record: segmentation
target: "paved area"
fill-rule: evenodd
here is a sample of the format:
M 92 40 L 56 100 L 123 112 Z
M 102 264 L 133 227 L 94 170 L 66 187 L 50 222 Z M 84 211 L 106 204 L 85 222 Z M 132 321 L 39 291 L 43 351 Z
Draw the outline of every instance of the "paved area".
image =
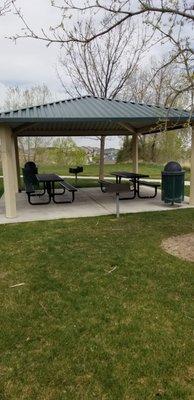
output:
M 5 217 L 4 196 L 0 199 L 0 224 L 9 223 L 14 223 L 31 221 L 50 220 L 65 218 L 72 218 L 96 216 L 115 214 L 116 205 L 115 202 L 115 195 L 101 192 L 100 188 L 84 188 L 75 193 L 75 199 L 74 203 L 61 204 L 57 205 L 52 202 L 47 205 L 35 205 L 33 206 L 28 203 L 25 192 L 19 193 L 17 195 L 17 217 L 13 219 L 9 219 Z M 180 205 L 165 205 L 161 200 L 161 194 L 159 190 L 157 197 L 153 199 L 145 199 L 124 200 L 119 202 L 120 206 L 120 213 L 133 213 L 155 211 L 170 210 L 180 208 L 189 208 L 189 198 L 185 196 L 185 201 Z M 149 195 L 154 190 L 146 187 L 143 191 L 143 193 Z

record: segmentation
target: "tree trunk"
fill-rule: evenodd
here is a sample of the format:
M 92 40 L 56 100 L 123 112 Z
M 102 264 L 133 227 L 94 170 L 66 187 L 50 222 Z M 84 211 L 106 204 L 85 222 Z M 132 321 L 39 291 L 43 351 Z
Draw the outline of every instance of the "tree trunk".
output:
M 100 155 L 99 172 L 99 178 L 100 180 L 104 179 L 104 158 L 105 142 L 105 136 L 101 136 L 100 143 Z
M 23 144 L 22 138 L 18 138 L 19 147 L 20 149 L 20 153 L 22 157 L 22 162 L 24 162 L 24 163 L 28 161 L 26 155 L 24 143 Z
M 27 143 L 28 157 L 28 161 L 30 161 L 30 138 L 27 138 Z
M 151 147 L 151 160 L 152 162 L 156 162 L 156 146 L 157 134 L 154 134 L 153 137 L 153 141 Z

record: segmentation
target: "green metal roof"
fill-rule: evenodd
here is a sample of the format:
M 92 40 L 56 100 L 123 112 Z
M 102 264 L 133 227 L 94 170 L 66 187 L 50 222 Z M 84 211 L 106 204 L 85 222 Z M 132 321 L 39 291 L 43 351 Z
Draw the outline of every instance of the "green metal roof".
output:
M 68 136 L 86 135 L 90 136 L 95 135 L 124 135 L 136 132 L 145 134 L 146 133 L 159 132 L 166 121 L 167 129 L 177 129 L 182 127 L 186 122 L 194 123 L 194 115 L 190 118 L 189 112 L 172 108 L 167 108 L 145 104 L 115 100 L 106 99 L 88 96 L 78 98 L 55 102 L 38 106 L 24 108 L 0 113 L 0 124 L 9 125 L 18 136 L 34 135 L 57 136 L 63 135 Z

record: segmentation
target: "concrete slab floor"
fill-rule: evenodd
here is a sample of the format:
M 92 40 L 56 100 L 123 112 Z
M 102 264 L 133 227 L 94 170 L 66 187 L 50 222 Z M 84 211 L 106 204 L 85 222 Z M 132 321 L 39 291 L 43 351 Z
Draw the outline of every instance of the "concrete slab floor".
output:
M 47 205 L 35 205 L 33 206 L 28 203 L 26 193 L 24 192 L 16 194 L 17 210 L 17 214 L 16 218 L 6 218 L 5 213 L 4 196 L 1 197 L 0 202 L 0 224 L 25 222 L 32 221 L 51 220 L 65 218 L 74 218 L 98 216 L 114 214 L 116 213 L 116 203 L 114 194 L 106 193 L 101 192 L 100 188 L 84 188 L 75 193 L 75 200 L 73 203 L 61 204 L 56 205 L 56 204 L 52 202 Z M 190 208 L 189 203 L 189 198 L 185 196 L 185 201 L 180 205 L 173 205 L 175 206 L 168 205 L 161 201 L 161 192 L 158 190 L 158 195 L 153 199 L 141 199 L 137 198 L 133 200 L 124 200 L 119 202 L 120 208 L 120 213 L 133 213 L 155 211 L 172 210 L 177 209 Z M 153 189 L 147 187 L 141 191 L 143 195 L 149 195 L 153 193 Z M 122 197 L 126 195 L 122 193 Z

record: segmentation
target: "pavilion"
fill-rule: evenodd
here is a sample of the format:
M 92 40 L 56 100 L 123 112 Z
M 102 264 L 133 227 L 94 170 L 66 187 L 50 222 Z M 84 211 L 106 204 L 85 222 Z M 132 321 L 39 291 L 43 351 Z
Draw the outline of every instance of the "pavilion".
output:
M 190 205 L 194 205 L 194 114 L 191 115 L 188 111 L 172 108 L 167 108 L 145 104 L 116 100 L 112 100 L 88 96 L 78 98 L 55 102 L 38 106 L 24 108 L 0 113 L 0 123 L 1 153 L 3 173 L 6 217 L 11 218 L 16 217 L 16 194 L 19 189 L 19 182 L 20 172 L 18 146 L 17 138 L 23 136 L 100 136 L 102 137 L 120 135 L 133 135 L 133 171 L 138 173 L 138 139 L 139 135 L 158 133 L 164 131 L 180 129 L 188 125 L 192 126 L 192 132 L 191 171 L 190 194 Z M 103 146 L 104 141 L 102 141 L 101 152 L 101 158 L 103 155 Z

